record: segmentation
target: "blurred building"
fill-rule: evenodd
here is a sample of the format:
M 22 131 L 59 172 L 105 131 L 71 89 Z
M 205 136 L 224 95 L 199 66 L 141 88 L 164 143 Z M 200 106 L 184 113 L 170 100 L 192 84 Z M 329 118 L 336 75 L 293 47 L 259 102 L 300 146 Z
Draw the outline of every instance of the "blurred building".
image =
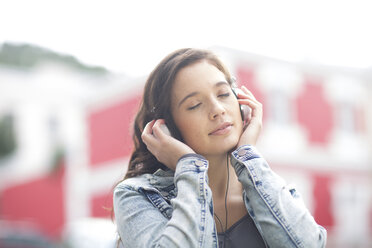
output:
M 2 47 L 0 58 L 0 218 L 11 223 L 23 223 L 54 239 L 60 239 L 73 222 L 89 217 L 111 218 L 112 189 L 125 173 L 128 159 L 132 150 L 131 127 L 134 115 L 137 111 L 146 77 L 133 78 L 111 73 L 102 68 L 85 66 L 72 57 L 58 54 L 32 46 L 7 44 Z M 258 148 L 274 170 L 289 182 L 296 184 L 315 219 L 328 230 L 329 247 L 370 247 L 372 243 L 372 204 L 372 111 L 369 107 L 372 103 L 372 69 L 341 68 L 309 63 L 293 63 L 219 47 L 211 48 L 221 56 L 236 77 L 239 85 L 246 85 L 264 105 L 264 127 Z

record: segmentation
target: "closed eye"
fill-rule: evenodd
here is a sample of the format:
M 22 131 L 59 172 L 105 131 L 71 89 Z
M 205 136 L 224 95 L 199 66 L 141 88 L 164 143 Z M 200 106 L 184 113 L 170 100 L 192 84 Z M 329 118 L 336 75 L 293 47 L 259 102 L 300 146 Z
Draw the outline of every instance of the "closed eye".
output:
M 218 97 L 224 97 L 222 98 L 226 97 L 230 96 L 230 95 L 229 91 L 228 93 L 218 95 Z
M 192 110 L 195 109 L 201 105 L 201 103 L 199 103 L 195 105 L 188 108 L 188 110 Z

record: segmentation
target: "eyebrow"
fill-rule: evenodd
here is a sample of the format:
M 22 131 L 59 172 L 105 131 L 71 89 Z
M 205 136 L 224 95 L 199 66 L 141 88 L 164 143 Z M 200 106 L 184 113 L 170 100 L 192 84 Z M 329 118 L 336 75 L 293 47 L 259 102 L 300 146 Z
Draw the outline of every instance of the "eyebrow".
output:
M 180 107 L 187 99 L 196 95 L 200 93 L 196 91 L 195 91 L 191 93 L 186 96 L 179 102 L 178 107 Z M 220 87 L 221 85 L 225 85 L 225 84 L 229 86 L 229 84 L 225 81 L 221 81 L 217 82 L 214 86 L 214 88 Z

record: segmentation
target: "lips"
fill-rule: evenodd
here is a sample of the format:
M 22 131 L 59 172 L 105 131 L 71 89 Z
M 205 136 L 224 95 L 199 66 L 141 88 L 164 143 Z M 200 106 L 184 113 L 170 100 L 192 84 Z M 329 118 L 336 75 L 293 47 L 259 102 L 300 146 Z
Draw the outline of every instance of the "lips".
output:
M 209 133 L 209 135 L 223 135 L 227 133 L 231 130 L 232 126 L 232 123 L 228 122 L 225 122 L 223 123 L 216 128 L 216 129 Z

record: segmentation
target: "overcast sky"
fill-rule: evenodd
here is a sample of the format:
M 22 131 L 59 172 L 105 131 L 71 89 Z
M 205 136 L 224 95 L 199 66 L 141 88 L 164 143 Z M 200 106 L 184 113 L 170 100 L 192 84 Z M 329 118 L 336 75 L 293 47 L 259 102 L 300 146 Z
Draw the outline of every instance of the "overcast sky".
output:
M 201 47 L 224 46 L 249 52 L 295 61 L 305 60 L 328 64 L 357 67 L 372 67 L 372 2 L 351 0 L 345 1 L 314 0 L 304 1 L 273 0 L 269 1 L 262 0 L 252 1 L 185 0 L 181 1 L 161 0 L 144 1 L 140 0 L 121 1 L 104 0 L 100 1 L 66 0 L 57 1 L 47 0 L 0 0 L 0 43 L 7 41 L 33 43 L 59 52 L 71 54 L 88 64 L 101 65 L 118 72 L 122 72 L 132 76 L 138 76 L 146 74 L 167 54 L 175 49 L 183 47 Z

